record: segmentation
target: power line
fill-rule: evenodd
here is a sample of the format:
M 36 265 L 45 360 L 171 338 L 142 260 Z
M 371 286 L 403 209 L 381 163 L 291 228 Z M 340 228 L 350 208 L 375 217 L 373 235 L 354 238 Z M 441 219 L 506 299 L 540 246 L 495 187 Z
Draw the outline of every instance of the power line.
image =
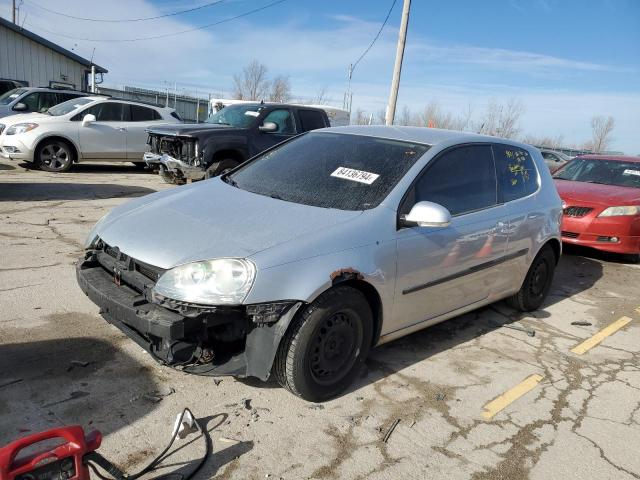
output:
M 196 7 L 156 16 L 125 19 L 105 19 L 86 17 L 81 17 L 63 13 L 47 8 L 29 0 L 27 3 L 37 8 L 53 14 L 73 19 L 85 21 L 112 23 L 133 22 L 146 21 L 175 16 L 200 10 L 223 2 L 226 0 L 218 0 L 201 5 Z
M 384 21 L 381 26 L 379 30 L 370 44 L 353 64 L 350 69 L 352 73 L 355 68 L 358 64 L 366 55 L 377 41 L 386 25 L 395 6 L 397 0 L 393 0 L 390 8 Z
M 122 39 L 97 39 L 76 37 L 52 31 L 36 25 L 30 24 L 29 25 L 50 34 L 74 40 L 97 42 L 111 42 L 115 43 L 132 42 L 156 39 L 169 37 L 206 29 L 248 16 L 287 1 L 288 0 L 277 0 L 263 6 L 232 17 L 227 18 L 213 23 L 176 32 L 145 37 Z

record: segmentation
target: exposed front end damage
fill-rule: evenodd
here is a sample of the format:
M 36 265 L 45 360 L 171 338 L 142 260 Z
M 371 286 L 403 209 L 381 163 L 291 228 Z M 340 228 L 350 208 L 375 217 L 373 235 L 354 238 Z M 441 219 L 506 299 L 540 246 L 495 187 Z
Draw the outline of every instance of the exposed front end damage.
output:
M 198 148 L 198 141 L 193 138 L 187 137 L 160 135 L 150 132 L 147 140 L 148 150 L 142 157 L 150 168 L 159 167 L 160 174 L 165 180 L 171 183 L 182 182 L 188 180 L 200 180 L 204 178 L 205 174 L 205 168 L 202 160 L 202 156 Z
M 150 353 L 156 361 L 192 374 L 217 376 L 230 375 L 241 377 L 253 376 L 265 380 L 269 377 L 279 343 L 293 317 L 303 303 L 298 301 L 285 301 L 248 305 L 218 307 L 191 304 L 153 295 L 153 286 L 164 271 L 136 260 L 99 240 L 93 249 L 87 251 L 84 259 L 78 262 L 76 269 L 78 283 L 87 296 L 100 307 L 102 316 Z

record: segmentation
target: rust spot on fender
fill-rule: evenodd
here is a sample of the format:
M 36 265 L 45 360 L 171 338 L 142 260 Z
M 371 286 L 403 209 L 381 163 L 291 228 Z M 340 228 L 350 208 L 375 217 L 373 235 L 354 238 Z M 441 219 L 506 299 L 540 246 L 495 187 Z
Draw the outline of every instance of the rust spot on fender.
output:
M 347 268 L 343 268 L 335 271 L 330 274 L 331 281 L 335 283 L 336 281 L 343 280 L 349 280 L 354 279 L 363 280 L 364 276 L 357 270 L 351 267 Z

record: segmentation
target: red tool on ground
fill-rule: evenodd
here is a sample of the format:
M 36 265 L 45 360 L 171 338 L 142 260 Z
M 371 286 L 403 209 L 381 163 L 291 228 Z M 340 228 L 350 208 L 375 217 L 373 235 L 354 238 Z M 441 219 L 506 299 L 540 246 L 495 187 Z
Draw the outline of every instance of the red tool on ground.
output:
M 202 435 L 206 443 L 205 454 L 195 468 L 190 473 L 181 473 L 175 474 L 183 480 L 193 477 L 201 468 L 212 450 L 211 440 L 207 431 L 202 429 L 189 409 L 185 409 L 177 418 L 171 439 L 167 447 L 143 469 L 135 474 L 126 474 L 96 451 L 101 446 L 102 436 L 100 432 L 93 431 L 86 435 L 81 426 L 69 426 L 57 428 L 27 436 L 0 448 L 0 480 L 90 480 L 90 470 L 101 479 L 134 480 L 156 469 L 165 457 L 177 437 L 184 438 L 190 434 L 198 432 Z M 110 476 L 106 477 L 98 471 L 97 466 Z
M 89 480 L 89 470 L 83 459 L 86 455 L 95 451 L 101 445 L 102 437 L 99 431 L 94 431 L 85 436 L 84 430 L 79 426 L 68 426 L 37 433 L 18 440 L 0 449 L 0 480 Z M 42 449 L 23 455 L 19 455 L 27 450 L 33 450 L 38 444 L 48 441 L 52 442 L 57 440 L 57 446 Z

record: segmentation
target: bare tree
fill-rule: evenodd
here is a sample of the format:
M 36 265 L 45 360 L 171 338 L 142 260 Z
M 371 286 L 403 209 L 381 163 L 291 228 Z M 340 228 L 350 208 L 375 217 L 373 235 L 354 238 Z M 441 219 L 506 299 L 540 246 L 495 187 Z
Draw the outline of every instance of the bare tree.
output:
M 284 103 L 288 102 L 291 98 L 291 90 L 290 81 L 287 76 L 279 75 L 271 83 L 271 91 L 269 97 L 269 101 L 273 102 Z
M 594 153 L 602 153 L 608 149 L 612 139 L 611 134 L 615 125 L 615 121 L 613 117 L 609 116 L 607 117 L 599 115 L 601 116 L 595 116 L 591 119 L 592 135 L 592 139 L 591 148 Z
M 385 125 L 386 119 L 386 109 L 379 109 L 376 114 L 375 119 L 376 124 L 381 125 Z
M 267 77 L 267 67 L 263 64 L 256 60 L 252 60 L 248 65 L 244 67 L 242 73 L 234 75 L 234 98 L 242 100 L 262 100 L 266 97 L 269 90 L 270 83 Z
M 370 120 L 370 117 L 365 111 L 361 109 L 357 109 L 355 113 L 355 118 L 352 123 L 356 125 L 368 125 Z
M 489 135 L 499 136 L 505 138 L 513 138 L 517 136 L 520 130 L 518 126 L 520 119 L 524 113 L 525 109 L 524 104 L 518 99 L 512 98 L 505 104 L 498 103 L 495 99 L 490 100 L 484 115 L 480 122 L 478 133 Z
M 330 100 L 327 95 L 327 88 L 328 87 L 324 86 L 323 87 L 319 89 L 314 97 L 310 99 L 310 103 L 312 104 L 319 105 L 323 105 L 327 104 Z

